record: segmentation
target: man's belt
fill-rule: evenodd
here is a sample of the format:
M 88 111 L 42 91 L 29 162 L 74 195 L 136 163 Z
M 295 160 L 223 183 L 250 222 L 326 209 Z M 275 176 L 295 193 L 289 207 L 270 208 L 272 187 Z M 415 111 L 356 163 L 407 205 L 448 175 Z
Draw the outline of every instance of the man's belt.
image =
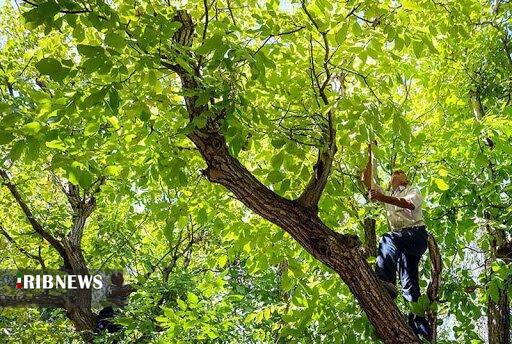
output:
M 417 225 L 419 226 L 405 227 L 398 229 L 399 231 L 408 230 L 422 229 L 426 229 L 426 225 Z

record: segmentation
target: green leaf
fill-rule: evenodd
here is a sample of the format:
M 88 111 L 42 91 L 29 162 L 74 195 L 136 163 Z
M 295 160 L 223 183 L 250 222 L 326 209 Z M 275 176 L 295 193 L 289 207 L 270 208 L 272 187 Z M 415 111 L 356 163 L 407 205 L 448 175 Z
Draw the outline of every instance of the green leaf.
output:
M 105 175 L 110 176 L 119 176 L 119 175 L 123 168 L 121 166 L 111 165 L 109 166 L 107 166 L 104 171 Z
M 110 108 L 114 114 L 117 114 L 120 102 L 119 94 L 116 88 L 114 87 L 112 87 L 109 92 L 109 104 Z
M 57 81 L 61 81 L 68 75 L 69 69 L 63 67 L 60 61 L 54 58 L 44 58 L 35 64 L 36 67 L 41 74 L 50 76 L 53 80 Z
M 121 36 L 116 33 L 112 32 L 108 32 L 106 35 L 104 40 L 105 44 L 109 46 L 117 49 L 121 49 L 125 47 L 126 45 L 125 39 Z
M 200 93 L 196 100 L 195 105 L 197 107 L 199 107 L 208 103 L 210 99 L 210 95 L 209 92 L 205 91 L 205 92 Z
M 199 301 L 198 296 L 191 292 L 187 292 L 187 299 L 192 305 L 196 305 Z
M 129 317 L 116 316 L 114 320 L 113 318 L 114 323 L 125 326 L 129 326 L 135 323 L 134 319 Z
M 83 106 L 87 108 L 92 106 L 103 100 L 109 89 L 109 88 L 110 87 L 106 86 L 100 90 L 92 93 L 87 97 L 85 98 L 83 102 Z
M 245 136 L 242 135 L 242 133 L 239 133 L 233 137 L 229 142 L 229 146 L 230 152 L 233 156 L 237 157 L 243 146 L 245 141 Z
M 25 146 L 25 142 L 23 141 L 17 141 L 12 147 L 9 154 L 9 158 L 13 161 L 15 161 L 19 159 L 23 153 Z
M 276 170 L 278 170 L 281 166 L 283 162 L 284 158 L 284 154 L 282 151 L 272 157 L 271 162 L 272 167 Z
M 347 22 L 343 23 L 343 24 L 338 32 L 336 32 L 335 37 L 336 43 L 338 43 L 340 45 L 344 43 L 347 36 L 348 28 L 348 24 Z
M 495 281 L 491 281 L 488 286 L 487 292 L 491 299 L 496 303 L 499 301 L 500 295 L 500 291 L 498 286 L 496 282 Z
M 96 134 L 98 130 L 98 124 L 94 122 L 89 122 L 84 129 L 84 135 L 86 136 L 90 136 Z
M 112 125 L 115 130 L 119 129 L 122 126 L 120 126 L 118 118 L 115 116 L 111 116 L 107 118 L 107 121 Z
M 180 309 L 184 311 L 187 310 L 188 307 L 186 303 L 182 300 L 178 298 L 177 303 Z
M 3 102 L 0 102 L 0 114 L 5 113 L 6 113 L 10 112 L 11 108 L 9 105 Z
M 417 40 L 413 41 L 413 49 L 416 57 L 419 58 L 421 57 L 421 53 L 423 49 L 423 42 L 421 41 L 415 41 Z
M 77 47 L 78 52 L 82 55 L 89 58 L 98 57 L 98 55 L 105 55 L 104 50 L 102 47 L 83 44 L 78 44 Z
M 449 186 L 443 179 L 437 178 L 434 180 L 437 186 L 441 191 L 445 191 L 449 189 Z
M 218 264 L 220 268 L 223 268 L 226 264 L 228 260 L 228 257 L 225 255 L 223 255 L 218 258 Z
M 276 148 L 280 148 L 285 145 L 287 141 L 283 139 L 272 139 L 271 142 L 272 146 Z
M 176 57 L 176 62 L 189 73 L 192 74 L 194 73 L 194 71 L 186 60 L 181 57 L 177 56 L 179 57 Z
M 290 184 L 291 183 L 290 179 L 284 179 L 281 184 L 279 191 L 282 194 L 289 190 Z
M 142 107 L 139 117 L 143 122 L 145 122 L 149 121 L 151 117 L 151 113 L 149 109 L 148 108 L 144 106 L 145 107 Z
M 40 15 L 49 19 L 51 19 L 59 12 L 60 8 L 58 4 L 54 1 L 49 1 L 41 3 L 37 7 L 37 9 Z
M 41 129 L 41 124 L 38 122 L 31 122 L 26 124 L 22 127 L 22 131 L 26 134 L 29 135 L 34 135 L 38 133 Z
M 85 73 L 89 74 L 96 71 L 102 67 L 105 63 L 105 59 L 102 57 L 97 56 L 99 57 L 93 57 L 86 60 L 82 65 L 83 68 Z
M 0 130 L 0 145 L 4 145 L 9 143 L 15 138 L 13 134 L 10 132 L 5 131 L 1 129 Z
M 202 43 L 203 44 L 196 49 L 196 53 L 200 55 L 204 55 L 209 53 L 215 49 L 218 49 L 222 44 L 222 36 L 219 34 L 217 34 L 207 39 Z
M 208 329 L 206 332 L 206 333 L 210 339 L 213 339 L 218 338 L 218 334 L 215 333 L 213 329 Z
M 195 117 L 192 121 L 192 122 L 196 127 L 200 129 L 205 127 L 207 123 L 207 118 L 205 114 L 202 114 L 202 115 Z
M 279 171 L 272 171 L 268 174 L 267 178 L 270 183 L 277 183 L 283 180 L 284 178 L 284 174 Z
M 419 10 L 421 9 L 417 3 L 413 0 L 403 0 L 402 3 L 405 9 L 414 10 Z
M 284 292 L 287 292 L 291 290 L 294 285 L 294 281 L 293 280 L 288 274 L 289 273 L 284 273 L 281 280 L 281 287 Z
M 50 141 L 48 141 L 44 144 L 49 148 L 58 149 L 58 150 L 65 151 L 67 147 L 64 142 L 58 139 Z

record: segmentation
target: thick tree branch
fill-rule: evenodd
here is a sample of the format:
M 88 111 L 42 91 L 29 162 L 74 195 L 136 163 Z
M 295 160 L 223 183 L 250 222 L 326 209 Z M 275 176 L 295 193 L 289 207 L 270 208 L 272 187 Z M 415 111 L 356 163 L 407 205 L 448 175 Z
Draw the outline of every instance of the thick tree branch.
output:
M 327 121 L 328 125 L 326 134 L 324 131 L 324 138 L 325 146 L 319 149 L 317 157 L 317 161 L 313 169 L 313 173 L 305 189 L 297 200 L 301 204 L 315 213 L 318 213 L 318 203 L 322 194 L 332 169 L 332 164 L 337 151 L 336 140 L 336 133 L 332 108 L 327 111 Z M 320 94 L 324 94 L 323 89 Z
M 507 260 L 509 263 L 512 259 L 512 241 L 508 240 L 503 243 L 496 248 L 496 257 L 502 259 Z
M 302 205 L 315 214 L 318 212 L 318 204 L 332 169 L 332 162 L 337 151 L 336 140 L 336 131 L 334 121 L 333 107 L 332 104 L 326 112 L 328 125 L 326 131 L 323 132 L 323 146 L 319 148 L 316 162 L 313 168 L 313 172 L 306 187 L 297 200 Z M 328 31 L 321 31 L 316 21 L 308 10 L 304 1 L 302 1 L 302 8 L 305 13 L 322 38 L 324 51 L 322 67 L 325 78 L 320 84 L 314 68 L 314 61 L 312 44 L 310 44 L 310 50 L 313 75 L 316 81 L 317 90 L 324 106 L 329 106 L 330 103 L 326 93 L 326 87 L 331 81 L 332 74 L 329 68 L 330 50 L 327 35 Z M 344 75 L 339 79 L 340 85 L 340 95 L 343 95 L 344 87 Z
M 80 195 L 80 187 L 69 182 L 64 182 L 56 175 L 52 173 L 52 177 L 55 182 L 61 189 L 67 198 L 72 210 L 72 227 L 67 236 L 66 239 L 71 245 L 77 249 L 80 247 L 86 220 L 91 215 L 95 208 L 96 204 L 95 194 L 98 193 L 105 180 L 105 177 L 100 177 L 91 187 L 88 191 L 84 189 L 84 196 Z
M 485 115 L 485 111 L 480 97 L 480 93 L 478 89 L 478 87 L 476 87 L 476 89 L 470 91 L 471 102 L 475 118 L 478 121 L 482 120 L 482 119 Z
M 492 7 L 492 13 L 495 15 L 497 15 L 499 11 L 501 3 L 501 0 L 494 0 L 494 3 Z

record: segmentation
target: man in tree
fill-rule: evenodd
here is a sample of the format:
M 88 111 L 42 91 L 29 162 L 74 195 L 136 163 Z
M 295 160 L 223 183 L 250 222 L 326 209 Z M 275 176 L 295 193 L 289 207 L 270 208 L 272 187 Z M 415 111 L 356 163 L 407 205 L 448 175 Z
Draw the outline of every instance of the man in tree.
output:
M 418 188 L 410 185 L 404 170 L 395 170 L 392 175 L 390 184 L 392 192 L 386 193 L 373 181 L 374 170 L 371 159 L 363 175 L 363 181 L 370 190 L 369 198 L 383 203 L 391 230 L 382 237 L 378 250 L 375 269 L 376 274 L 393 299 L 397 297 L 398 293 L 396 286 L 396 271 L 398 266 L 402 289 L 404 298 L 410 302 L 416 302 L 420 296 L 418 268 L 422 255 L 426 251 L 428 243 L 428 236 L 421 209 L 422 197 Z M 409 312 L 408 321 L 415 333 L 429 338 L 432 333 L 426 318 Z
M 122 272 L 116 272 L 110 275 L 112 284 L 108 286 L 106 307 L 105 307 L 98 313 L 96 328 L 99 331 L 105 330 L 111 333 L 120 331 L 123 327 L 112 322 L 112 318 L 118 313 L 118 309 L 123 308 L 127 305 L 129 295 L 137 290 L 129 284 L 124 284 L 124 278 Z

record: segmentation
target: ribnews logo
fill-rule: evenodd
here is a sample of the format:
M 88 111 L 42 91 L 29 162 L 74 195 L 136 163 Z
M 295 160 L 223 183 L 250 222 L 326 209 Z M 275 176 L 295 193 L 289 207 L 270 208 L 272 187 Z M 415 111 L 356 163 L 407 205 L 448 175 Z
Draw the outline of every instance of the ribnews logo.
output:
M 104 304 L 118 299 L 119 295 L 128 295 L 132 290 L 128 285 L 124 284 L 123 271 L 118 269 L 114 269 L 96 270 L 88 272 L 74 272 L 55 269 L 27 269 L 19 268 L 17 269 L 0 269 L 0 304 L 26 304 L 26 300 L 33 298 L 41 297 L 45 298 L 49 296 L 56 297 L 63 297 L 63 300 L 68 300 L 74 303 L 75 298 L 80 295 L 84 295 L 90 299 L 92 308 L 100 308 Z M 36 306 L 46 307 L 46 305 L 33 304 Z
M 93 288 L 98 290 L 103 288 L 103 276 L 99 274 L 93 275 L 75 275 L 67 274 L 69 275 L 49 274 L 29 274 L 18 271 L 16 278 L 16 289 L 71 289 L 89 289 Z

